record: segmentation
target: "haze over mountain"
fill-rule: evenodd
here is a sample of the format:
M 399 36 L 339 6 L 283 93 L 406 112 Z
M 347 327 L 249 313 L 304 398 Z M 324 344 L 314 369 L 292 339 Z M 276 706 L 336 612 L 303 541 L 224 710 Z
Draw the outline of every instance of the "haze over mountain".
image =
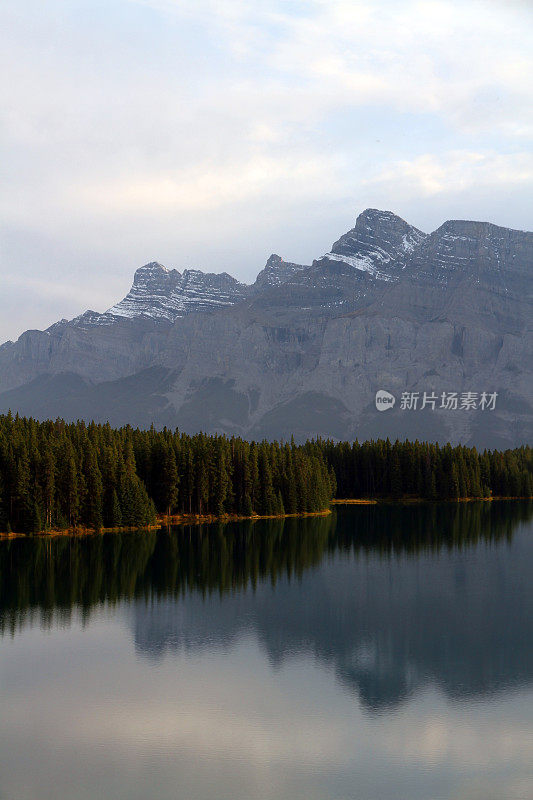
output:
M 512 446 L 532 439 L 532 306 L 530 285 L 533 262 L 533 234 L 482 222 L 448 221 L 428 236 L 390 212 L 368 209 L 358 216 L 355 226 L 310 265 L 294 264 L 272 254 L 252 285 L 242 284 L 227 274 L 205 274 L 197 269 L 169 270 L 155 261 L 137 269 L 129 295 L 102 314 L 91 310 L 70 321 L 62 320 L 44 331 L 30 330 L 0 347 L 0 409 L 46 417 L 85 418 L 144 426 L 178 426 L 185 431 L 217 431 L 253 437 L 327 436 L 350 439 L 384 436 L 470 443 L 480 446 Z M 498 393 L 495 409 L 439 409 L 442 392 Z M 402 410 L 400 398 L 405 391 L 437 395 L 436 409 Z M 377 412 L 374 399 L 377 390 L 386 389 L 398 398 L 393 410 Z

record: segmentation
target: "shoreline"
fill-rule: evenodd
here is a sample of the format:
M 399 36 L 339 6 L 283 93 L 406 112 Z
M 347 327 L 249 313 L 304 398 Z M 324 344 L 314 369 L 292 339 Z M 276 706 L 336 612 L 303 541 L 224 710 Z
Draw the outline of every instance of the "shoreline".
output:
M 131 526 L 103 527 L 98 529 L 82 526 L 72 528 L 45 530 L 31 533 L 19 532 L 0 532 L 0 541 L 21 538 L 46 538 L 64 536 L 69 537 L 75 537 L 97 535 L 107 533 L 123 533 L 154 530 L 174 525 L 192 525 L 211 524 L 219 522 L 224 523 L 273 519 L 302 518 L 316 516 L 326 516 L 332 513 L 332 509 L 328 508 L 314 512 L 300 512 L 291 514 L 275 515 L 253 515 L 249 516 L 234 514 L 227 514 L 220 516 L 209 514 L 200 515 L 196 514 L 158 515 L 156 522 L 146 526 Z M 429 503 L 448 503 L 487 502 L 509 500 L 533 500 L 533 497 L 497 496 L 485 498 L 469 497 L 451 499 L 429 500 L 421 497 L 387 498 L 335 498 L 330 501 L 330 506 L 353 505 L 381 505 L 385 504 L 404 505 L 411 505 Z
M 331 505 L 364 505 L 387 504 L 412 504 L 435 503 L 451 503 L 474 502 L 486 502 L 510 500 L 532 500 L 533 497 L 503 496 L 493 496 L 489 497 L 465 497 L 431 500 L 426 498 L 420 497 L 386 498 L 336 498 L 330 501 Z
M 255 515 L 247 516 L 235 514 L 226 514 L 221 516 L 213 515 L 186 514 L 170 515 L 158 515 L 156 522 L 149 525 L 139 526 L 125 526 L 94 528 L 82 526 L 72 528 L 44 530 L 31 533 L 19 532 L 0 532 L 0 541 L 18 538 L 46 538 L 62 536 L 73 537 L 97 535 L 107 533 L 124 533 L 140 531 L 158 530 L 162 527 L 166 527 L 174 525 L 190 525 L 211 524 L 219 522 L 226 523 L 244 521 L 251 521 L 273 519 L 300 518 L 318 516 L 326 516 L 332 513 L 330 507 L 316 512 L 302 512 L 278 515 Z

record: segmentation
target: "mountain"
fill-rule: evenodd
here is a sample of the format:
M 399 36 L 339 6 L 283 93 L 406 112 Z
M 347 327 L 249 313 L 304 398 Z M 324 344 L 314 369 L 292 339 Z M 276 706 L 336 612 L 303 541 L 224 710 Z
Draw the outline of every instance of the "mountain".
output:
M 186 269 L 181 273 L 174 269 L 170 270 L 155 261 L 136 269 L 132 287 L 124 298 L 103 314 L 89 312 L 76 319 L 91 324 L 111 324 L 118 318 L 132 318 L 143 317 L 173 322 L 178 318 L 190 313 L 205 312 L 232 305 L 246 297 L 248 288 L 226 273 L 215 274 Z
M 355 227 L 342 236 L 333 246 L 330 252 L 325 254 L 317 263 L 322 264 L 334 262 L 340 263 L 369 274 L 378 280 L 392 281 L 398 278 L 409 257 L 418 246 L 426 239 L 426 235 L 390 212 L 367 209 L 357 218 Z
M 154 261 L 137 270 L 129 295 L 103 314 L 90 311 L 70 321 L 62 320 L 45 331 L 28 331 L 0 347 L 0 410 L 11 409 L 41 417 L 93 418 L 122 424 L 179 426 L 183 430 L 221 431 L 252 437 L 328 436 L 349 439 L 382 436 L 461 442 L 481 446 L 515 446 L 531 439 L 533 370 L 531 276 L 533 268 L 533 234 L 481 222 L 449 220 L 429 236 L 388 211 L 368 209 L 358 216 L 354 227 L 335 242 L 330 251 L 306 266 L 286 261 L 273 253 L 250 287 L 225 274 L 215 275 L 193 270 L 169 270 Z M 375 393 L 382 388 L 396 397 L 396 404 L 384 413 L 376 410 Z M 402 408 L 403 393 L 418 393 L 418 408 Z M 479 407 L 482 395 L 497 395 L 493 407 Z M 461 394 L 474 393 L 475 403 L 461 409 Z M 445 407 L 449 393 L 457 393 L 458 409 Z
M 307 266 L 284 261 L 280 255 L 272 254 L 267 261 L 264 269 L 259 272 L 253 287 L 260 290 L 268 287 L 277 286 L 286 283 L 308 269 Z

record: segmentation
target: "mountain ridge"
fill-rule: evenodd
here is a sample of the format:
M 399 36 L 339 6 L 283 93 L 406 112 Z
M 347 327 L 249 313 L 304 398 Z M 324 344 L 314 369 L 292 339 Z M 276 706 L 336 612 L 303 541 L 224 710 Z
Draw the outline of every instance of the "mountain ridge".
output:
M 226 307 L 253 296 L 253 291 L 296 281 L 299 285 L 314 270 L 338 264 L 368 273 L 379 280 L 393 281 L 398 279 L 400 270 L 404 270 L 409 260 L 422 244 L 436 236 L 449 239 L 467 237 L 475 230 L 499 231 L 531 237 L 530 232 L 502 227 L 490 222 L 455 219 L 447 220 L 432 233 L 426 234 L 390 211 L 368 208 L 358 215 L 355 226 L 340 237 L 332 246 L 331 250 L 313 261 L 311 266 L 285 261 L 279 254 L 271 254 L 262 270 L 258 272 L 254 282 L 247 284 L 237 280 L 227 272 L 214 273 L 185 268 L 181 274 L 176 268 L 168 268 L 156 261 L 148 262 L 135 270 L 132 286 L 124 298 L 103 312 L 88 310 L 70 320 L 63 318 L 44 330 L 49 331 L 68 323 L 79 324 L 109 324 L 120 318 L 131 318 L 145 316 L 172 322 L 188 313 L 206 312 Z M 403 241 L 394 244 L 385 239 L 385 248 L 377 244 L 373 249 L 369 239 L 374 239 L 375 229 L 383 237 L 383 222 L 390 233 L 391 225 L 397 225 Z M 391 273 L 372 262 L 391 264 L 397 269 Z M 0 347 L 12 341 L 7 339 Z M 150 295 L 150 288 L 156 291 Z
M 330 251 L 308 265 L 294 264 L 273 253 L 253 284 L 243 284 L 226 274 L 170 270 L 154 261 L 138 269 L 129 294 L 103 314 L 89 311 L 70 321 L 61 320 L 44 331 L 28 331 L 0 348 L 0 409 L 23 407 L 26 413 L 74 416 L 77 401 L 84 415 L 121 424 L 129 421 L 127 395 L 134 383 L 152 401 L 136 404 L 135 425 L 176 425 L 191 431 L 202 429 L 258 437 L 330 435 L 335 438 L 363 438 L 379 435 L 504 446 L 520 443 L 531 436 L 532 336 L 531 274 L 533 267 L 533 234 L 481 222 L 451 219 L 429 234 L 424 233 L 392 213 L 369 208 L 358 216 L 354 227 L 335 242 Z M 401 413 L 398 407 L 384 415 L 377 412 L 373 402 L 375 391 L 384 388 L 399 396 L 408 391 L 497 391 L 501 405 L 491 414 Z M 101 393 L 88 389 L 92 405 L 82 402 L 83 386 L 66 379 L 63 399 L 60 378 L 47 382 L 47 376 L 76 375 L 89 386 L 116 383 Z M 27 387 L 40 376 L 47 388 Z M 32 392 L 46 396 L 46 403 L 32 399 Z M 137 385 L 131 377 L 142 374 Z

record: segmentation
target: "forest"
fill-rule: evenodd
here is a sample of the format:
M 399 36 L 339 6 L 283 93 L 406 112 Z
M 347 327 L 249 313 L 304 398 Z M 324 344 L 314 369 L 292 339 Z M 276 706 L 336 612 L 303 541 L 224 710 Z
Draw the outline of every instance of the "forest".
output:
M 528 497 L 533 496 L 533 451 L 529 446 L 503 451 L 496 450 L 479 452 L 475 448 L 415 442 L 396 442 L 392 445 L 388 439 L 359 443 L 356 439 L 355 443 L 324 441 L 317 444 L 336 476 L 337 496 L 343 498 L 390 498 L 415 497 L 430 500 L 452 500 L 461 498 Z
M 316 439 L 299 446 L 292 442 L 249 442 L 237 437 L 202 434 L 188 435 L 176 430 L 140 430 L 127 426 L 115 430 L 108 424 L 35 420 L 9 414 L 0 416 L 0 532 L 30 532 L 85 527 L 92 529 L 147 526 L 156 522 L 157 515 L 242 516 L 278 516 L 326 510 L 332 497 L 400 499 L 412 497 L 435 500 L 499 496 L 531 497 L 533 493 L 533 463 L 531 447 L 478 453 L 475 448 L 414 442 L 371 441 L 360 444 Z
M 28 532 L 79 527 L 102 528 L 146 526 L 155 522 L 157 514 L 175 515 L 184 514 L 221 517 L 227 514 L 267 516 L 320 511 L 325 509 L 335 492 L 334 476 L 319 448 L 272 442 L 250 443 L 239 438 L 198 434 L 191 436 L 178 432 L 134 429 L 128 426 L 116 430 L 105 424 L 67 423 L 61 420 L 41 422 L 8 414 L 0 417 L 0 531 Z

